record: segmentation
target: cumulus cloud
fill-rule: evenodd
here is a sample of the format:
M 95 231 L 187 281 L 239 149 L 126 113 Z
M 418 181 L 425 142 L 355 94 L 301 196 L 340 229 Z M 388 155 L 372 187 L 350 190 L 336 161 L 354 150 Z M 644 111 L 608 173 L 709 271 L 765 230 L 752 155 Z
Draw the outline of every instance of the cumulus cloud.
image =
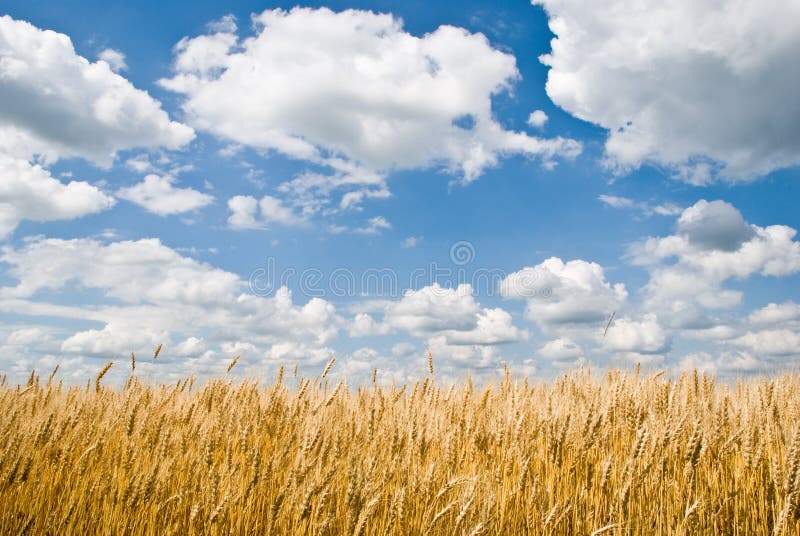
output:
M 352 324 L 349 330 L 349 336 L 357 338 L 385 334 L 389 332 L 390 326 L 378 322 L 370 315 L 366 313 L 357 313 L 352 322 Z
M 126 57 L 124 53 L 118 50 L 108 48 L 101 51 L 98 55 L 98 59 L 106 62 L 113 71 L 117 73 L 127 70 Z
M 681 358 L 678 363 L 678 368 L 685 371 L 698 370 L 711 374 L 723 374 L 744 373 L 753 372 L 764 369 L 765 364 L 753 355 L 747 352 L 723 352 L 717 355 L 713 356 L 707 352 L 691 352 Z
M 525 316 L 545 329 L 566 325 L 587 324 L 602 322 L 625 301 L 628 295 L 625 285 L 621 283 L 611 284 L 606 279 L 603 267 L 598 264 L 578 259 L 565 262 L 558 258 L 552 257 L 538 265 L 524 268 L 507 276 L 500 284 L 501 295 L 508 299 L 524 299 L 527 303 Z
M 500 308 L 484 309 L 477 314 L 475 327 L 469 331 L 457 330 L 447 330 L 443 332 L 447 345 L 494 345 L 521 341 L 528 339 L 528 333 L 515 327 L 511 316 L 508 312 Z
M 159 344 L 166 343 L 169 339 L 168 334 L 164 331 L 152 329 L 130 329 L 130 326 L 116 324 L 112 322 L 106 325 L 101 330 L 94 329 L 77 332 L 62 342 L 61 350 L 67 353 L 80 354 L 94 356 L 109 355 L 114 356 L 125 355 L 129 352 L 155 348 Z
M 529 332 L 513 325 L 513 318 L 508 312 L 500 308 L 482 308 L 474 298 L 472 286 L 464 283 L 456 288 L 449 288 L 434 284 L 417 290 L 408 289 L 400 300 L 376 303 L 373 308 L 384 315 L 382 322 L 377 322 L 374 317 L 364 312 L 357 313 L 350 328 L 351 336 L 367 336 L 401 331 L 427 341 L 429 348 L 436 348 L 435 355 L 444 359 L 466 362 L 474 358 L 481 362 L 499 355 L 495 349 L 490 351 L 487 347 L 528 340 Z M 403 354 L 411 347 L 399 346 L 394 350 Z
M 556 366 L 571 366 L 584 361 L 584 352 L 580 345 L 567 337 L 560 337 L 544 344 L 537 352 L 540 357 L 550 361 Z
M 551 100 L 572 114 L 609 130 L 605 148 L 610 165 L 623 172 L 647 162 L 670 167 L 681 180 L 701 184 L 723 177 L 730 180 L 745 180 L 800 163 L 800 102 L 795 97 L 800 78 L 796 63 L 800 40 L 795 23 L 800 17 L 800 4 L 776 0 L 754 3 L 726 0 L 719 2 L 613 0 L 600 9 L 586 0 L 532 0 L 547 11 L 551 31 L 557 36 L 551 43 L 552 51 L 540 59 L 550 67 L 546 89 Z
M 195 357 L 204 354 L 208 348 L 206 341 L 202 338 L 194 337 L 189 337 L 173 348 L 171 352 L 178 356 L 185 357 Z
M 80 157 L 102 167 L 110 167 L 118 151 L 140 147 L 177 149 L 189 143 L 195 134 L 190 127 L 170 120 L 157 101 L 115 72 L 124 69 L 124 55 L 111 49 L 101 52 L 99 61 L 93 63 L 75 53 L 71 40 L 64 34 L 38 28 L 26 22 L 3 15 L 0 19 L 0 174 L 3 178 L 0 187 L 0 239 L 7 237 L 22 219 L 45 221 L 72 219 L 104 210 L 114 205 L 113 199 L 94 186 L 80 180 L 63 184 L 42 167 L 63 158 Z
M 749 331 L 743 335 L 731 341 L 731 343 L 753 353 L 762 355 L 779 356 L 800 355 L 800 333 L 787 329 L 767 329 L 759 331 Z
M 641 319 L 619 318 L 615 319 L 602 341 L 603 347 L 616 352 L 623 352 L 639 354 L 657 354 L 665 352 L 670 344 L 666 333 L 659 323 L 657 317 L 652 314 L 646 314 Z
M 244 196 L 240 195 L 232 198 L 228 201 L 228 207 L 231 213 L 228 219 L 228 223 L 231 228 L 238 229 L 253 229 L 261 226 L 256 217 L 258 209 L 258 200 L 251 196 Z
M 117 191 L 117 197 L 130 201 L 159 216 L 165 216 L 184 213 L 197 210 L 213 202 L 213 197 L 209 195 L 190 188 L 178 188 L 174 186 L 176 179 L 170 176 L 161 176 L 153 174 L 146 176 L 141 183 Z
M 114 199 L 96 187 L 81 181 L 71 181 L 66 184 L 53 177 L 47 170 L 38 165 L 31 165 L 27 161 L 6 156 L 0 154 L 0 231 L 0 239 L 6 238 L 23 219 L 35 221 L 50 221 L 71 219 L 99 212 L 114 206 Z
M 444 363 L 450 373 L 458 371 L 500 367 L 501 362 L 501 356 L 497 346 L 489 345 L 454 345 L 449 343 L 444 335 L 431 336 L 427 341 L 427 350 L 434 356 L 436 363 Z M 452 376 L 444 379 L 456 380 L 460 378 Z
M 378 216 L 369 219 L 366 226 L 358 228 L 353 231 L 358 234 L 373 235 L 380 234 L 381 230 L 391 229 L 391 223 L 383 217 Z
M 110 354 L 125 355 L 132 351 L 152 351 L 153 342 L 167 342 L 204 333 L 203 340 L 185 339 L 177 348 L 178 355 L 206 355 L 211 348 L 231 358 L 221 344 L 241 342 L 257 348 L 258 359 L 266 362 L 292 348 L 301 352 L 292 357 L 299 359 L 320 354 L 335 339 L 343 323 L 333 305 L 324 300 L 313 298 L 303 305 L 295 304 L 290 291 L 281 287 L 272 297 L 260 297 L 244 292 L 246 285 L 237 275 L 181 255 L 154 239 L 105 243 L 90 239 L 35 239 L 20 248 L 3 247 L 0 260 L 10 266 L 7 277 L 18 280 L 15 285 L 0 287 L 0 311 L 30 316 L 69 318 L 100 325 L 96 328 L 82 329 L 63 339 L 60 351 L 82 355 Z M 75 294 L 74 305 L 66 306 L 42 301 L 39 296 L 62 290 Z M 173 372 L 182 373 L 181 362 L 174 362 Z M 89 296 L 84 296 L 83 289 L 90 290 Z
M 402 299 L 397 302 L 390 302 L 386 307 L 384 314 L 384 322 L 394 329 L 399 329 L 421 337 L 445 330 L 466 331 L 475 328 L 480 307 L 473 297 L 471 285 L 461 284 L 456 288 L 448 288 L 435 284 L 416 290 L 407 290 Z
M 304 224 L 306 220 L 302 215 L 297 213 L 291 208 L 284 205 L 280 199 L 267 195 L 258 200 L 251 196 L 239 196 L 232 197 L 228 202 L 228 207 L 231 213 L 228 219 L 229 226 L 234 229 L 254 229 L 263 228 L 272 222 L 287 226 L 295 226 Z
M 28 160 L 37 156 L 48 162 L 67 157 L 81 157 L 103 167 L 110 166 L 118 151 L 137 147 L 178 149 L 193 140 L 194 132 L 190 127 L 170 120 L 157 101 L 114 72 L 106 61 L 91 62 L 76 54 L 69 36 L 48 30 L 42 30 L 26 22 L 3 16 L 0 21 L 0 150 L 10 155 Z
M 527 120 L 528 125 L 537 128 L 541 128 L 545 125 L 548 120 L 548 116 L 544 111 L 540 110 L 534 110 L 529 116 Z
M 800 323 L 800 304 L 790 301 L 782 303 L 770 303 L 764 307 L 753 311 L 748 317 L 749 323 L 758 326 L 762 326 L 785 325 L 789 324 Z
M 579 142 L 558 137 L 545 139 L 505 129 L 493 118 L 492 97 L 509 90 L 519 77 L 514 56 L 493 48 L 484 35 L 445 25 L 419 38 L 403 30 L 402 21 L 390 15 L 357 10 L 334 12 L 328 9 L 295 8 L 290 11 L 268 10 L 253 16 L 255 35 L 239 40 L 232 20 L 204 35 L 182 39 L 175 48 L 174 76 L 160 81 L 160 85 L 185 97 L 181 105 L 192 125 L 236 144 L 277 151 L 293 158 L 329 167 L 333 181 L 355 193 L 341 199 L 344 207 L 370 193 L 383 191 L 348 185 L 355 166 L 368 169 L 383 183 L 383 173 L 394 170 L 442 166 L 465 183 L 475 179 L 505 155 L 516 154 L 537 157 L 552 166 L 556 158 L 572 158 L 582 150 Z
M 677 233 L 687 238 L 688 242 L 702 249 L 729 251 L 735 251 L 745 242 L 751 239 L 755 234 L 751 226 L 745 222 L 741 214 L 733 205 L 720 200 L 709 202 L 702 200 L 682 212 L 677 222 Z
M 695 307 L 710 309 L 722 309 L 734 307 L 741 302 L 742 295 L 740 291 L 723 287 L 731 279 L 743 280 L 755 274 L 766 276 L 783 276 L 800 272 L 800 242 L 795 240 L 796 230 L 786 226 L 776 225 L 761 227 L 747 223 L 735 207 L 721 201 L 709 202 L 702 200 L 683 211 L 678 221 L 676 234 L 664 237 L 653 237 L 635 244 L 629 249 L 628 256 L 634 264 L 646 267 L 650 273 L 650 279 L 645 288 L 646 309 L 658 311 L 690 311 Z

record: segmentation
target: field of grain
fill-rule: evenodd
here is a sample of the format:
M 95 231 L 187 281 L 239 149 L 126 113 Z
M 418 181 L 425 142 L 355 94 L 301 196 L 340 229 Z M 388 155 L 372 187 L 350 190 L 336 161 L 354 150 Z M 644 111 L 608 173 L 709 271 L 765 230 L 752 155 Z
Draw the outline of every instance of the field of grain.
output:
M 323 375 L 306 380 L 284 370 L 268 385 L 222 379 L 201 384 L 190 379 L 171 385 L 147 385 L 132 375 L 124 388 L 105 387 L 101 375 L 83 387 L 67 387 L 32 373 L 28 385 L 0 387 L 0 534 L 529 534 L 796 534 L 800 502 L 800 377 L 791 375 L 727 384 L 694 372 L 675 378 L 632 371 L 595 374 L 579 370 L 547 384 L 511 378 L 480 388 L 468 381 L 456 386 L 440 386 L 428 372 L 415 384 L 388 387 L 333 384 Z

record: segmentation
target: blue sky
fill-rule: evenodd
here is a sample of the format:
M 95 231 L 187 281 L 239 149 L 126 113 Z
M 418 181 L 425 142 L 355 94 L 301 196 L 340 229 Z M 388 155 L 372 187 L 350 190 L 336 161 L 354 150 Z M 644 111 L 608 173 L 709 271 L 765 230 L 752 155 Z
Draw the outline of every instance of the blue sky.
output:
M 799 38 L 790 23 L 798 8 L 783 3 L 740 11 L 680 2 L 669 4 L 616 0 L 601 12 L 583 0 L 544 0 L 537 2 L 260 4 L 6 1 L 0 27 L 0 371 L 17 380 L 60 363 L 65 379 L 78 382 L 106 363 L 165 344 L 164 356 L 141 369 L 156 379 L 219 374 L 233 356 L 241 354 L 239 375 L 268 376 L 283 362 L 313 371 L 336 354 L 338 375 L 360 382 L 378 368 L 382 382 L 418 376 L 429 350 L 443 379 L 494 375 L 507 362 L 516 373 L 548 377 L 572 366 L 643 366 L 675 372 L 696 366 L 724 376 L 794 367 L 800 354 L 799 229 L 800 104 L 796 96 Z

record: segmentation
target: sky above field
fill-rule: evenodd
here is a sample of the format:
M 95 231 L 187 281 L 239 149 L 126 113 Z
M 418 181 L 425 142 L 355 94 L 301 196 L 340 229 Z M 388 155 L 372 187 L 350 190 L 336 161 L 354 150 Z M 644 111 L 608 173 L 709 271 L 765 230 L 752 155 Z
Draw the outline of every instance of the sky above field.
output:
M 795 368 L 800 353 L 800 96 L 800 3 L 787 2 L 611 0 L 601 7 L 586 0 L 307 3 L 5 0 L 0 16 L 0 371 L 16 382 L 61 364 L 60 378 L 80 382 L 114 359 L 110 377 L 123 378 L 131 351 L 140 356 L 138 372 L 154 381 L 223 374 L 232 357 L 239 355 L 238 376 L 272 377 L 280 363 L 314 374 L 335 354 L 335 375 L 354 383 L 366 381 L 377 367 L 379 381 L 402 381 L 426 374 L 425 354 L 430 350 L 442 379 L 496 376 L 506 362 L 512 372 L 545 378 L 585 363 L 597 368 L 641 366 L 675 372 L 696 367 L 725 376 Z M 160 342 L 165 349 L 155 362 L 148 358 Z

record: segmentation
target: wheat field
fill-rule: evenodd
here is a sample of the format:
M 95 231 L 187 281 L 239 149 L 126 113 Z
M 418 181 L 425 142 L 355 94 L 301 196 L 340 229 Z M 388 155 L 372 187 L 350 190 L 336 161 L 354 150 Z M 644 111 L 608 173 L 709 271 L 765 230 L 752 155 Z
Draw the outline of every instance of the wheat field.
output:
M 431 364 L 423 379 L 411 385 L 351 387 L 329 381 L 330 364 L 317 378 L 304 379 L 282 369 L 270 385 L 224 378 L 200 384 L 189 378 L 172 385 L 151 385 L 132 375 L 122 389 L 102 385 L 107 366 L 85 387 L 68 387 L 32 373 L 27 385 L 11 386 L 3 379 L 0 391 L 0 534 L 586 534 L 796 534 L 800 502 L 800 377 L 792 375 L 724 384 L 704 374 L 690 373 L 677 377 L 616 371 L 595 375 L 584 369 L 543 384 L 510 377 L 480 388 L 467 379 L 458 386 L 439 386 Z

